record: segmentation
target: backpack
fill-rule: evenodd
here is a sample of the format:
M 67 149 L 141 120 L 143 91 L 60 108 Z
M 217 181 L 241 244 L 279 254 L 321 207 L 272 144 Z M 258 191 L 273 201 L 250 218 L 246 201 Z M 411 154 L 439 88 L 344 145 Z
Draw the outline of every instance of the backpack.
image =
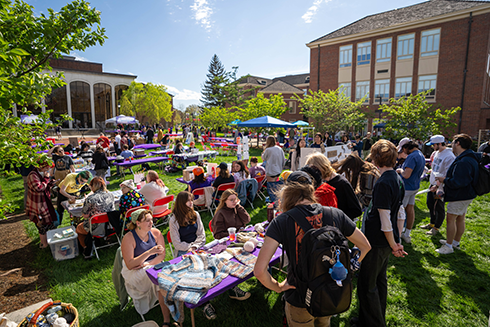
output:
M 131 150 L 134 146 L 134 144 L 131 138 L 128 137 L 127 139 L 128 141 L 128 149 Z
M 488 159 L 486 156 L 482 156 L 482 157 L 478 162 L 478 172 L 479 176 L 474 182 L 474 188 L 477 195 L 480 196 L 485 194 L 490 193 L 490 164 L 487 163 Z
M 317 317 L 329 316 L 347 311 L 350 307 L 352 295 L 352 273 L 350 267 L 350 255 L 348 242 L 339 229 L 334 226 L 333 213 L 332 209 L 328 207 L 324 207 L 323 212 L 323 217 L 325 226 L 315 230 L 299 211 L 301 210 L 295 207 L 293 212 L 288 212 L 288 214 L 301 228 L 305 233 L 301 242 L 301 250 L 298 262 L 293 267 L 296 278 L 296 289 L 305 305 L 307 310 L 312 316 Z M 336 250 L 340 250 L 339 258 L 344 267 L 347 268 L 347 276 L 341 283 L 340 287 L 330 274 L 329 270 L 334 267 L 337 261 Z

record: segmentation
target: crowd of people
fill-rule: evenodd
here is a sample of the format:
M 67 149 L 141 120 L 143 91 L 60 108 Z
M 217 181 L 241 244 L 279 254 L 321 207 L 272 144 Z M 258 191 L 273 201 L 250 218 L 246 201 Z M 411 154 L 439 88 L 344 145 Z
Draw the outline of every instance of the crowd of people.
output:
M 419 191 L 421 178 L 429 172 L 430 187 L 426 197 L 431 221 L 423 227 L 431 237 L 438 234 L 445 218 L 445 206 L 447 202 L 447 220 L 446 237 L 436 251 L 440 254 L 450 254 L 459 249 L 462 236 L 465 230 L 465 215 L 468 207 L 476 196 L 474 184 L 478 179 L 478 164 L 482 155 L 471 151 L 472 139 L 466 134 L 454 135 L 450 149 L 443 135 L 433 135 L 427 145 L 434 149 L 431 157 L 427 160 L 414 140 L 402 139 L 397 146 L 387 140 L 372 142 L 370 132 L 363 138 L 358 134 L 352 142 L 346 134 L 342 136 L 342 144 L 347 144 L 352 151 L 345 159 L 332 164 L 325 155 L 326 148 L 335 144 L 329 134 L 317 133 L 310 147 L 319 150 L 307 156 L 304 167 L 299 167 L 299 159 L 308 141 L 302 138 L 290 138 L 290 151 L 295 153 L 295 165 L 285 174 L 286 154 L 274 136 L 267 136 L 262 155 L 262 165 L 256 157 L 248 158 L 248 135 L 238 137 L 241 148 L 231 166 L 224 162 L 218 165 L 217 177 L 206 176 L 202 167 L 196 166 L 186 190 L 177 194 L 169 223 L 169 233 L 178 256 L 197 250 L 206 242 L 205 229 L 199 212 L 195 211 L 194 204 L 205 202 L 202 196 L 193 196 L 192 192 L 199 188 L 212 188 L 214 197 L 219 201 L 209 226 L 215 239 L 227 237 L 229 228 L 241 229 L 250 223 L 251 218 L 236 190 L 232 189 L 216 192 L 221 184 L 232 183 L 238 185 L 247 180 L 265 176 L 269 200 L 280 213 L 271 222 L 255 266 L 254 275 L 266 287 L 277 292 L 285 292 L 286 307 L 285 311 L 289 326 L 329 326 L 330 317 L 314 317 L 305 308 L 305 304 L 295 286 L 302 239 L 308 229 L 317 229 L 327 225 L 334 226 L 360 250 L 360 265 L 357 287 L 359 316 L 350 323 L 354 326 L 384 326 L 387 301 L 387 269 L 390 255 L 401 258 L 407 255 L 403 245 L 411 244 L 411 234 L 415 219 L 415 197 Z M 63 201 L 74 201 L 84 190 L 92 192 L 84 200 L 82 214 L 87 219 L 76 227 L 84 257 L 91 258 L 91 234 L 100 226 L 89 226 L 88 219 L 95 214 L 115 211 L 113 194 L 107 190 L 104 176 L 108 167 L 107 152 L 110 142 L 101 136 L 94 152 L 82 144 L 79 154 L 81 158 L 89 158 L 94 162 L 96 174 L 94 178 L 86 171 L 75 173 L 72 160 L 61 147 L 54 147 L 51 152 L 54 163 L 54 179 L 48 161 L 42 162 L 27 175 L 26 213 L 37 226 L 41 241 L 40 247 L 47 247 L 46 232 L 62 223 L 64 211 Z M 121 247 L 123 262 L 122 272 L 128 291 L 135 301 L 135 305 L 144 313 L 159 299 L 165 325 L 170 326 L 170 312 L 157 288 L 145 276 L 144 271 L 165 259 L 165 246 L 161 232 L 153 227 L 153 215 L 165 211 L 167 207 L 153 207 L 154 201 L 167 195 L 169 190 L 154 170 L 148 170 L 142 189 L 137 189 L 133 180 L 125 180 L 120 185 L 122 195 L 118 203 L 121 221 L 126 220 L 129 231 L 123 238 Z M 279 244 L 283 246 L 289 262 L 287 279 L 280 283 L 271 276 L 268 265 Z M 128 148 L 127 136 L 116 134 L 115 147 L 123 157 Z M 246 300 L 251 294 L 235 287 L 228 293 L 231 299 Z M 202 309 L 208 319 L 216 319 L 216 310 L 208 302 Z M 156 140 L 164 147 L 169 147 L 169 139 L 159 129 Z M 59 189 L 55 209 L 50 198 L 50 190 L 55 186 Z M 196 128 L 186 126 L 183 131 L 185 136 L 193 134 Z M 126 218 L 128 210 L 145 205 L 151 209 L 135 210 Z M 182 143 L 176 142 L 174 153 L 183 152 Z M 144 132 L 153 140 L 151 127 Z M 361 219 L 361 230 L 356 227 L 357 219 Z M 432 169 L 427 171 L 428 160 Z

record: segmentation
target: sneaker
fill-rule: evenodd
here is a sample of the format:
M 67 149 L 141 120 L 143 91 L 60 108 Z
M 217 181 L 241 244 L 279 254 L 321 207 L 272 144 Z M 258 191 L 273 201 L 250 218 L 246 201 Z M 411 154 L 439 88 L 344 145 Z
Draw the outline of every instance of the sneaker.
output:
M 434 236 L 438 234 L 439 232 L 439 230 L 435 228 L 430 229 L 427 233 L 426 231 L 426 235 L 429 235 Z
M 411 244 L 411 236 L 406 236 L 404 233 L 403 235 L 402 233 L 401 238 L 405 243 L 410 244 Z
M 434 226 L 434 224 L 428 223 L 428 224 L 420 226 L 421 229 L 427 229 L 429 230 L 433 228 Z
M 205 317 L 209 320 L 211 320 L 216 319 L 217 316 L 214 308 L 209 302 L 203 309 L 203 313 Z
M 440 248 L 435 250 L 440 254 L 449 254 L 454 252 L 453 248 L 448 246 L 445 244 Z
M 247 299 L 252 295 L 248 292 L 246 292 L 242 290 L 237 286 L 233 287 L 235 288 L 229 290 L 229 297 L 232 299 L 234 299 L 242 301 Z
M 443 245 L 447 245 L 446 244 L 447 241 L 442 239 L 438 241 Z M 459 250 L 460 250 L 460 245 L 455 245 L 453 244 L 452 248 Z

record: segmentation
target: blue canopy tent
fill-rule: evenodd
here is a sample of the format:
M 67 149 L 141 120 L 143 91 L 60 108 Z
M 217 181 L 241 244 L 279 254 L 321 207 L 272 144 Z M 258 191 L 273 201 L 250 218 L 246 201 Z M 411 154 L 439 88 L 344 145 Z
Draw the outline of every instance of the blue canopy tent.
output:
M 301 120 L 298 120 L 298 121 L 291 123 L 297 126 L 309 126 L 309 123 L 306 122 Z
M 240 121 L 242 120 L 237 119 L 235 119 L 235 120 L 229 123 L 228 125 L 236 125 L 242 122 Z
M 279 119 L 268 116 L 265 116 L 253 119 L 243 122 L 237 124 L 238 127 L 245 127 L 256 128 L 260 127 L 279 128 L 296 128 L 296 125 L 283 121 Z

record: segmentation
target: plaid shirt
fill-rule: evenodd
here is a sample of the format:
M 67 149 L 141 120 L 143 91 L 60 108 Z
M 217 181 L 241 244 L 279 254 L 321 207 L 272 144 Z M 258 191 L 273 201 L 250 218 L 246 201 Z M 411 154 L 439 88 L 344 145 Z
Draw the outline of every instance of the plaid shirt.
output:
M 54 184 L 54 180 L 49 181 L 49 178 L 42 177 L 39 173 L 38 169 L 32 170 L 27 177 L 28 192 L 25 211 L 30 220 L 37 224 L 38 222 L 38 217 L 41 216 L 44 225 L 48 225 L 54 221 L 53 217 L 51 217 L 46 200 L 50 198 L 50 192 L 51 188 Z

